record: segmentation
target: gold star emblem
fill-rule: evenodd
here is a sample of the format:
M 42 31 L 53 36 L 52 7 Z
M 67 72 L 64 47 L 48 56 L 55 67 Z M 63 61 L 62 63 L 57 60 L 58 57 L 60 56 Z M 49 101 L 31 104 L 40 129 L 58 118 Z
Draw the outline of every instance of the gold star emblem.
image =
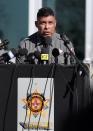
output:
M 26 104 L 27 108 L 27 113 L 26 118 L 27 118 L 31 115 L 35 113 L 41 114 L 41 117 L 42 115 L 45 119 L 46 118 L 44 110 L 44 108 L 46 105 L 50 100 L 50 99 L 45 98 L 39 93 L 38 92 L 36 87 L 34 92 L 35 93 L 33 93 L 30 95 L 25 99 L 26 98 L 20 100 L 22 101 Z

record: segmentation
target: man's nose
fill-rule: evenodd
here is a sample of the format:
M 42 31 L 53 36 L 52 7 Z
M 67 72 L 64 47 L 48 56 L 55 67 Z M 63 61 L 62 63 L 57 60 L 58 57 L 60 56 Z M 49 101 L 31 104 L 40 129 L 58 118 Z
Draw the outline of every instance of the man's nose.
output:
M 45 25 L 46 30 L 47 29 L 49 28 L 49 24 L 47 22 Z

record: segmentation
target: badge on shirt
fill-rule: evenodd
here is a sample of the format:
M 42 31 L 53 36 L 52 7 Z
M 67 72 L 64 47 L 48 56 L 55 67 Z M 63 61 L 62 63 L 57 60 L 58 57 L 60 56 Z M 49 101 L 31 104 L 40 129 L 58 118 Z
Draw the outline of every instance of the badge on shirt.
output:
M 63 50 L 59 49 L 59 54 L 62 54 L 63 52 Z
M 75 53 L 73 46 L 71 49 L 72 53 Z

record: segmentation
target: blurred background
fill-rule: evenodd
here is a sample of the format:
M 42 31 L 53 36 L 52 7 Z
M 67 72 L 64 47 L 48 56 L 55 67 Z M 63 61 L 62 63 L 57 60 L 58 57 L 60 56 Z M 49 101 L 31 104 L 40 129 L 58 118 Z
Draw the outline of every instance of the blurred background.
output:
M 28 6 L 32 4 L 33 0 L 5 0 L 0 0 L 0 39 L 4 40 L 7 39 L 11 42 L 10 43 L 8 46 L 8 48 L 17 48 L 20 41 L 21 40 L 29 35 L 30 35 L 36 30 L 33 23 L 32 22 L 36 17 L 36 12 L 35 12 L 37 8 L 39 0 L 35 0 L 33 1 L 36 1 L 35 6 L 35 7 Z M 84 58 L 85 52 L 85 0 L 42 0 L 40 6 L 45 7 L 47 6 L 52 8 L 54 10 L 57 23 L 56 32 L 60 33 L 60 34 L 64 32 L 69 38 L 72 42 L 75 48 L 76 56 L 81 60 L 85 59 Z M 33 15 L 35 16 L 33 20 L 32 18 L 32 21 L 29 20 L 31 15 L 33 16 Z M 31 32 L 29 30 L 35 30 Z M 29 27 L 32 26 L 31 28 Z

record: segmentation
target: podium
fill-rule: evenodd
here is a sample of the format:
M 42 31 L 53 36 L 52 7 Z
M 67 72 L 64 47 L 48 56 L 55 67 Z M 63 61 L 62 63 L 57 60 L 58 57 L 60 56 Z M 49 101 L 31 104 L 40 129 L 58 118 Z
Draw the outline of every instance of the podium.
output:
M 38 130 L 46 130 L 50 129 L 54 131 L 57 131 L 61 129 L 64 131 L 64 125 L 66 125 L 66 122 L 69 116 L 70 115 L 83 109 L 87 107 L 89 103 L 90 97 L 89 78 L 86 74 L 82 76 L 79 71 L 79 69 L 77 72 L 78 65 L 69 66 L 55 65 L 26 65 L 28 64 L 21 65 L 23 64 L 17 65 L 14 64 L 10 65 L 0 65 L 0 131 L 20 131 L 23 129 L 24 131 L 31 130 L 37 130 L 37 126 L 38 126 Z M 39 119 L 42 121 L 39 120 L 40 124 L 34 121 Z M 28 122 L 24 123 L 28 118 Z M 34 118 L 31 121 L 30 118 Z

